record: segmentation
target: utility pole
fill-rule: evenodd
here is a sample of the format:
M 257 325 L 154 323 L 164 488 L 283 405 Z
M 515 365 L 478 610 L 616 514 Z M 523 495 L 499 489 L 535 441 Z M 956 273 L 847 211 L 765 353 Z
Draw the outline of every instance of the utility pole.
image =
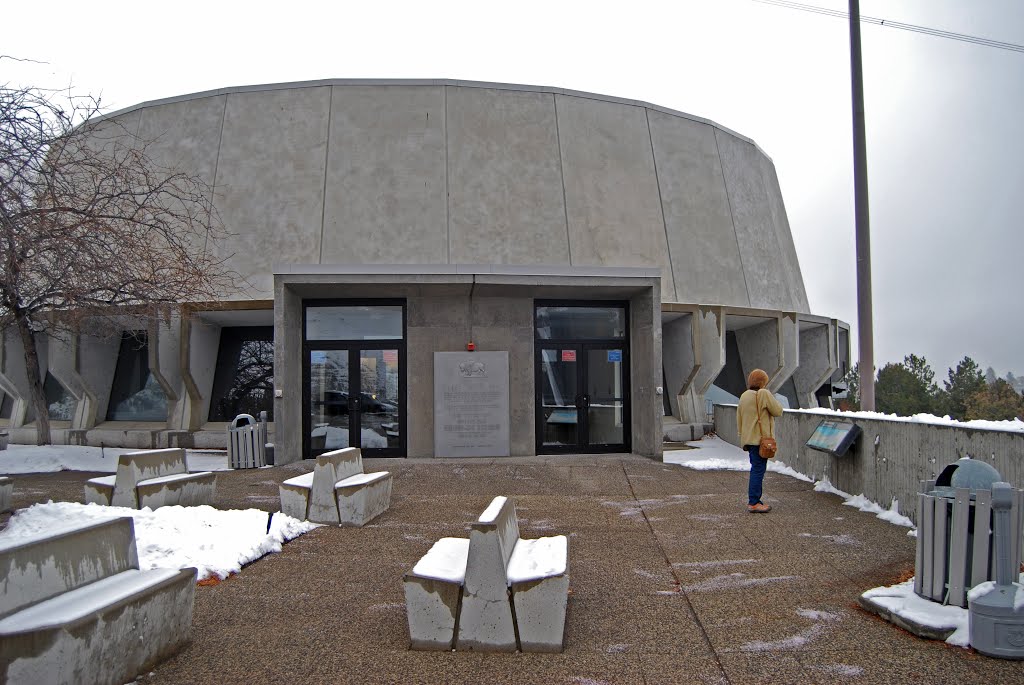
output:
M 871 272 L 869 205 L 865 134 L 865 121 L 861 54 L 859 0 L 849 0 L 849 20 L 851 64 L 854 152 L 855 223 L 856 239 L 860 402 L 861 409 L 871 411 L 875 409 Z

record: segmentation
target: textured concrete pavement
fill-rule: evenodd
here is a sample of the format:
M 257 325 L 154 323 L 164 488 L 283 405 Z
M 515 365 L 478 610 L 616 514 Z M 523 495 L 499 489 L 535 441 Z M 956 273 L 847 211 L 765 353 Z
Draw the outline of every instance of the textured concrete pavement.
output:
M 775 508 L 768 515 L 751 515 L 745 509 L 746 473 L 700 472 L 629 455 L 478 460 L 365 460 L 366 470 L 389 470 L 396 474 L 391 509 L 362 530 L 321 526 L 217 585 L 197 587 L 192 644 L 138 681 L 142 683 L 570 683 L 596 685 L 602 683 L 1018 683 L 1024 681 L 1024 662 L 1005 662 L 915 637 L 856 607 L 857 595 L 869 588 L 893 583 L 913 573 L 914 541 L 904 529 L 845 506 L 837 496 L 813 492 L 811 484 L 770 472 L 765 479 L 765 500 Z M 401 576 L 439 537 L 468 535 L 467 526 L 497 494 L 515 498 L 523 537 L 568 534 L 571 587 L 564 654 L 494 654 L 409 651 Z M 218 474 L 217 507 L 278 510 L 277 483 L 313 467 L 307 462 L 288 466 Z M 51 499 L 82 501 L 82 482 L 91 474 L 61 473 L 15 477 L 15 507 Z

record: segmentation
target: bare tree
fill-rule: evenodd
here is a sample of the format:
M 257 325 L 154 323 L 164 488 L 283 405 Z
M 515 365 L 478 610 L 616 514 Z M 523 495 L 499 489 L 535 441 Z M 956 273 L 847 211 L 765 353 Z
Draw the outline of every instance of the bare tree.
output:
M 130 312 L 135 317 L 169 316 L 180 303 L 217 301 L 236 288 L 238 278 L 212 248 L 227 235 L 213 207 L 213 187 L 197 175 L 160 165 L 152 152 L 153 144 L 128 131 L 114 119 L 102 119 L 99 100 L 72 92 L 4 86 L 0 86 L 0 287 L 0 332 L 13 325 L 20 333 L 36 419 L 38 445 L 50 440 L 49 420 L 39 365 L 35 334 L 78 330 L 83 321 Z

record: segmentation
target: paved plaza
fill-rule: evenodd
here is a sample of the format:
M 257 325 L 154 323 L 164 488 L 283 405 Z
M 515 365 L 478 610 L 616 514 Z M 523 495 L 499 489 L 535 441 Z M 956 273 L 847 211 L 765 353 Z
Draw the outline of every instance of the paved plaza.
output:
M 395 474 L 391 509 L 362 529 L 321 527 L 298 538 L 222 582 L 197 588 L 191 644 L 137 683 L 486 683 L 654 684 L 665 683 L 1024 683 L 1024 663 L 991 659 L 967 650 L 917 638 L 858 608 L 857 597 L 868 588 L 892 584 L 913 574 L 914 542 L 905 529 L 843 505 L 840 497 L 813 491 L 812 484 L 770 472 L 765 479 L 765 501 L 775 507 L 769 515 L 747 513 L 745 472 L 695 471 L 631 455 L 489 459 L 366 459 L 366 471 L 389 470 Z M 468 535 L 468 525 L 497 494 L 515 498 L 523 538 L 568 534 L 571 591 L 563 654 L 497 654 L 409 651 L 401 577 L 439 537 Z M 217 474 L 217 508 L 279 510 L 278 482 L 312 469 L 312 461 L 279 467 Z M 53 500 L 82 501 L 84 480 L 97 474 L 65 472 L 16 477 L 15 507 Z

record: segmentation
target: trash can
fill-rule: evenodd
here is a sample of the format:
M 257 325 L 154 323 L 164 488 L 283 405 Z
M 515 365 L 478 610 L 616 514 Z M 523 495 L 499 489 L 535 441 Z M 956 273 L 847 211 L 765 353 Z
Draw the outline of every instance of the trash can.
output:
M 227 433 L 229 467 L 233 469 L 258 468 L 266 465 L 265 447 L 266 441 L 266 423 L 260 424 L 251 415 L 243 414 L 237 416 L 230 422 Z
M 915 593 L 924 598 L 944 604 L 967 607 L 967 591 L 979 584 L 994 579 L 992 521 L 992 485 L 1002 480 L 997 470 L 985 462 L 965 457 L 945 467 L 935 481 L 922 481 L 918 502 L 918 531 L 915 564 Z M 1015 529 L 1019 532 L 1022 509 L 1021 491 L 1015 491 L 1011 517 L 1016 523 Z M 1016 544 L 1012 552 L 1019 566 L 1022 545 Z
M 6 431 L 0 431 L 0 451 L 6 450 L 8 446 L 9 438 L 9 433 Z

